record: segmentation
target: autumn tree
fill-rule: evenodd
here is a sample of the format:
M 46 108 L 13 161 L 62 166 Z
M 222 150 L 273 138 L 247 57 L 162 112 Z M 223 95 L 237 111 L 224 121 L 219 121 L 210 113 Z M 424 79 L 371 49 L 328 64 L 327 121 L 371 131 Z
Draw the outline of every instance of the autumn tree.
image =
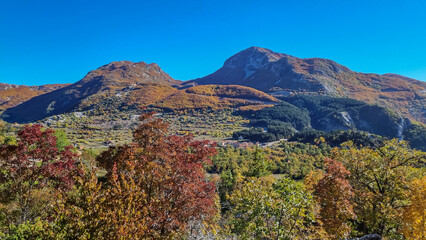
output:
M 391 237 L 396 238 L 397 231 L 401 226 L 399 219 L 399 214 L 401 210 L 407 203 L 407 196 L 404 194 L 408 187 L 408 183 L 413 176 L 413 166 L 425 161 L 426 154 L 423 152 L 411 150 L 406 142 L 394 139 L 389 141 L 385 142 L 383 146 L 376 148 L 365 147 L 361 148 L 356 147 L 352 142 L 348 142 L 342 145 L 342 149 L 334 149 L 332 155 L 335 160 L 343 163 L 346 168 L 350 173 L 349 180 L 354 192 L 354 211 L 357 216 L 358 228 L 361 233 L 366 234 L 374 232 L 385 237 Z
M 238 148 L 227 147 L 225 148 L 220 148 L 217 155 L 213 159 L 213 165 L 210 169 L 211 172 L 215 172 L 220 174 L 220 179 L 218 183 L 218 192 L 220 199 L 222 213 L 225 213 L 230 209 L 229 196 L 233 191 L 238 181 L 245 177 L 258 177 L 270 175 L 270 165 L 263 149 L 257 148 L 240 149 Z
M 245 176 L 250 177 L 262 177 L 270 175 L 271 173 L 269 164 L 266 158 L 263 150 L 259 148 L 255 148 L 252 153 L 252 157 L 251 159 L 247 159 L 249 162 L 248 166 L 248 170 L 244 173 Z
M 60 239 L 137 239 L 146 234 L 147 230 L 146 221 L 143 220 L 146 215 L 146 209 L 138 209 L 145 201 L 146 196 L 134 179 L 135 174 L 133 166 L 129 166 L 129 170 L 125 173 L 119 173 L 113 169 L 111 176 L 111 181 L 108 187 L 100 181 L 96 175 L 98 171 L 96 168 L 84 168 L 85 174 L 76 177 L 74 192 L 65 192 L 58 196 L 53 212 L 55 217 L 54 221 L 56 228 L 54 232 L 55 238 Z
M 309 173 L 303 180 L 303 183 L 306 189 L 314 194 L 316 186 L 320 180 L 324 177 L 324 173 L 323 170 L 321 170 L 317 169 L 319 170 L 314 170 Z
M 57 129 L 56 131 L 55 129 L 54 135 L 56 138 L 56 146 L 59 151 L 62 151 L 66 149 L 64 148 L 72 144 L 68 141 L 67 135 L 63 130 L 59 129 Z
M 409 189 L 406 193 L 411 203 L 406 207 L 404 207 L 402 215 L 402 227 L 401 231 L 406 239 L 421 240 L 426 236 L 426 175 L 422 178 L 413 180 L 409 185 Z
M 96 159 L 100 166 L 106 170 L 106 180 L 103 184 L 93 177 L 80 181 L 78 198 L 74 201 L 72 195 L 64 195 L 63 207 L 59 209 L 64 219 L 61 224 L 66 232 L 76 232 L 72 237 L 87 236 L 97 236 L 101 239 L 127 239 L 132 238 L 147 239 L 167 239 L 186 234 L 190 227 L 188 223 L 193 221 L 208 222 L 216 213 L 214 184 L 206 180 L 203 164 L 210 162 L 209 157 L 215 154 L 215 150 L 208 141 L 193 141 L 191 136 L 181 137 L 167 134 L 168 124 L 159 119 L 153 117 L 152 112 L 140 116 L 142 123 L 133 133 L 134 138 L 132 143 L 116 147 L 111 147 Z M 86 219 L 90 223 L 74 224 L 79 219 Z M 74 209 L 70 212 L 66 209 Z
M 26 125 L 18 134 L 17 145 L 0 145 L 0 219 L 3 227 L 2 231 L 6 230 L 12 225 L 17 225 L 34 221 L 37 218 L 45 214 L 45 210 L 52 197 L 57 189 L 67 189 L 72 185 L 77 157 L 71 150 L 71 146 L 65 147 L 63 151 L 58 151 L 53 130 L 49 129 L 43 130 L 41 125 L 36 124 L 34 125 Z
M 351 228 L 348 224 L 348 220 L 352 219 L 356 216 L 353 211 L 352 200 L 354 196 L 352 188 L 347 178 L 350 174 L 342 164 L 332 159 L 327 158 L 324 160 L 325 164 L 325 173 L 322 179 L 319 180 L 315 187 L 315 196 L 320 206 L 320 219 L 324 225 L 324 228 L 329 235 L 331 239 L 340 239 L 347 238 Z
M 16 145 L 16 139 L 14 137 L 7 135 L 7 132 L 10 131 L 10 127 L 7 127 L 7 123 L 3 122 L 5 121 L 0 120 L 0 144 L 3 144 Z
M 312 234 L 311 228 L 315 218 L 312 209 L 313 199 L 311 194 L 304 190 L 303 185 L 287 178 L 283 178 L 275 182 L 274 177 L 270 177 L 252 178 L 248 178 L 240 183 L 234 191 L 230 200 L 233 205 L 231 222 L 233 231 L 239 238 L 246 239 L 305 239 Z

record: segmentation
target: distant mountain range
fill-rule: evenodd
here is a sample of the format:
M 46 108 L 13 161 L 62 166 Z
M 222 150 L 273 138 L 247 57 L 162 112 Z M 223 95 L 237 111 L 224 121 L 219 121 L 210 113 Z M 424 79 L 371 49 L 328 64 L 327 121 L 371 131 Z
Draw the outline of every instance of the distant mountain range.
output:
M 38 87 L 29 87 L 4 84 L 0 86 L 0 98 L 5 102 L 0 105 L 5 110 L 2 115 L 3 119 L 10 122 L 33 122 L 53 115 L 80 110 L 90 110 L 101 105 L 108 106 L 113 105 L 118 108 L 123 109 L 145 105 L 151 105 L 164 108 L 214 108 L 269 104 L 279 101 L 272 96 L 280 97 L 297 94 L 325 95 L 354 98 L 372 104 L 384 106 L 410 119 L 426 123 L 426 82 L 416 80 L 394 74 L 369 74 L 354 72 L 344 66 L 327 59 L 313 58 L 303 59 L 257 47 L 251 47 L 236 54 L 225 61 L 224 66 L 215 72 L 205 77 L 185 82 L 173 79 L 156 64 L 136 63 L 127 61 L 113 62 L 90 72 L 82 80 L 70 85 L 46 85 Z M 218 85 L 232 85 L 227 87 Z

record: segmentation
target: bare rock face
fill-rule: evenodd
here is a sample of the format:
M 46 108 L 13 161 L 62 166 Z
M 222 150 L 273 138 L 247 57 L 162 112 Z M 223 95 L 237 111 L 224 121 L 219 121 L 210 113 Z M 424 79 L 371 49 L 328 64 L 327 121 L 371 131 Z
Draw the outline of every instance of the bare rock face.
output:
M 20 85 L 10 84 L 4 83 L 0 83 L 0 91 L 1 91 L 14 88 L 18 87 Z

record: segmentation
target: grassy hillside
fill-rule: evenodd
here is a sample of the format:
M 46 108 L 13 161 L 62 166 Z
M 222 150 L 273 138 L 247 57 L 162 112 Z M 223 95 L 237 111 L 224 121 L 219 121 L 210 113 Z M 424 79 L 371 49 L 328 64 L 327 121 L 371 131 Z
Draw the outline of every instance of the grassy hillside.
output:
M 279 100 L 261 91 L 251 88 L 243 86 L 235 85 L 201 85 L 190 88 L 185 91 L 188 93 L 192 93 L 201 95 L 212 96 L 224 97 L 229 98 L 240 98 L 253 100 L 257 100 L 267 102 L 278 102 Z
M 133 90 L 131 89 L 139 84 L 150 83 L 154 83 L 168 85 L 178 85 L 181 81 L 174 80 L 156 64 L 147 64 L 143 62 L 135 63 L 127 61 L 119 61 L 110 63 L 88 73 L 84 78 L 77 82 L 66 87 L 41 95 L 35 97 L 15 107 L 7 109 L 2 116 L 6 121 L 23 123 L 37 121 L 50 116 L 71 112 L 97 102 L 109 102 L 105 99 L 111 99 L 115 101 Z M 111 104 L 116 106 L 116 103 Z M 111 97 L 116 96 L 116 98 Z
M 15 106 L 28 100 L 36 96 L 67 86 L 69 84 L 49 84 L 51 85 L 33 86 L 18 86 L 14 87 L 4 88 L 0 90 L 0 110 L 4 110 Z

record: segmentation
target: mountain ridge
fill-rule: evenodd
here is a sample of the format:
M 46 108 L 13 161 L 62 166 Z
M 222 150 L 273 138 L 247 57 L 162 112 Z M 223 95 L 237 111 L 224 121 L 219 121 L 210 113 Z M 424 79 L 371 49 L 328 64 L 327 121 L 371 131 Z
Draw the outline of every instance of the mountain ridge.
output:
M 17 85 L 14 84 L 0 83 L 0 110 L 4 110 L 18 105 L 23 102 L 27 101 L 32 98 L 61 88 L 71 84 L 49 84 L 37 86 Z
M 426 82 L 391 73 L 384 74 L 364 73 L 356 72 L 332 60 L 321 58 L 298 58 L 286 54 L 274 52 L 268 49 L 256 47 L 250 47 L 232 56 L 225 61 L 223 66 L 212 74 L 186 82 L 182 85 L 228 84 L 248 86 L 271 94 L 284 95 L 291 93 L 311 93 L 354 98 L 372 104 L 378 104 L 392 109 L 413 119 L 426 123 Z
M 103 98 L 121 94 L 120 90 L 127 93 L 132 92 L 132 88 L 139 85 L 138 93 L 144 95 L 143 99 L 149 103 L 155 104 L 164 97 L 179 89 L 186 89 L 198 85 L 229 85 L 250 87 L 273 95 L 278 97 L 301 93 L 353 98 L 372 104 L 377 104 L 391 109 L 414 120 L 426 123 L 426 83 L 392 73 L 383 74 L 363 73 L 356 72 L 332 60 L 320 58 L 298 58 L 287 54 L 275 52 L 265 48 L 251 47 L 235 54 L 226 60 L 222 68 L 205 77 L 183 82 L 172 78 L 155 63 L 148 64 L 144 62 L 117 61 L 106 64 L 88 73 L 82 79 L 71 85 L 35 97 L 19 105 L 6 109 L 2 117 L 7 121 L 16 121 L 26 122 L 41 119 L 48 116 L 64 113 L 76 109 L 81 105 L 90 106 L 93 99 L 97 101 Z M 153 94 L 143 94 L 142 83 L 170 86 L 168 90 L 164 87 L 150 87 L 143 85 L 148 89 L 155 90 Z M 218 107 L 223 105 L 214 100 L 197 92 L 200 102 L 215 103 Z M 174 96 L 174 100 L 190 99 L 189 92 L 182 92 Z M 135 102 L 141 99 L 133 92 L 132 97 Z M 159 97 L 152 95 L 156 93 L 163 97 Z M 4 85 L 5 89 L 13 86 Z M 167 93 L 159 94 L 164 89 Z M 166 104 L 171 104 L 171 97 Z M 157 99 L 149 102 L 149 98 Z M 257 94 L 250 90 L 250 94 Z
M 83 78 L 75 83 L 60 89 L 33 98 L 17 106 L 10 108 L 3 112 L 2 117 L 5 121 L 24 123 L 37 121 L 47 117 L 74 111 L 92 111 L 100 113 L 107 111 L 127 111 L 149 105 L 167 110 L 184 109 L 208 109 L 227 108 L 252 105 L 259 105 L 265 103 L 278 102 L 279 100 L 261 91 L 243 86 L 221 86 L 213 85 L 197 86 L 190 88 L 181 88 L 181 81 L 175 80 L 166 73 L 155 63 L 147 64 L 143 62 L 134 63 L 129 61 L 119 61 L 104 65 L 95 70 L 91 71 Z
M 36 96 L 14 107 L 6 109 L 2 115 L 4 120 L 8 121 L 27 122 L 35 121 L 50 116 L 68 112 L 77 107 L 82 100 L 95 94 L 119 89 L 123 89 L 138 83 L 158 83 L 168 85 L 179 85 L 180 81 L 173 79 L 156 64 L 148 64 L 144 62 L 135 63 L 128 61 L 116 61 L 102 66 L 88 73 L 80 80 L 73 84 L 47 93 L 42 95 Z

